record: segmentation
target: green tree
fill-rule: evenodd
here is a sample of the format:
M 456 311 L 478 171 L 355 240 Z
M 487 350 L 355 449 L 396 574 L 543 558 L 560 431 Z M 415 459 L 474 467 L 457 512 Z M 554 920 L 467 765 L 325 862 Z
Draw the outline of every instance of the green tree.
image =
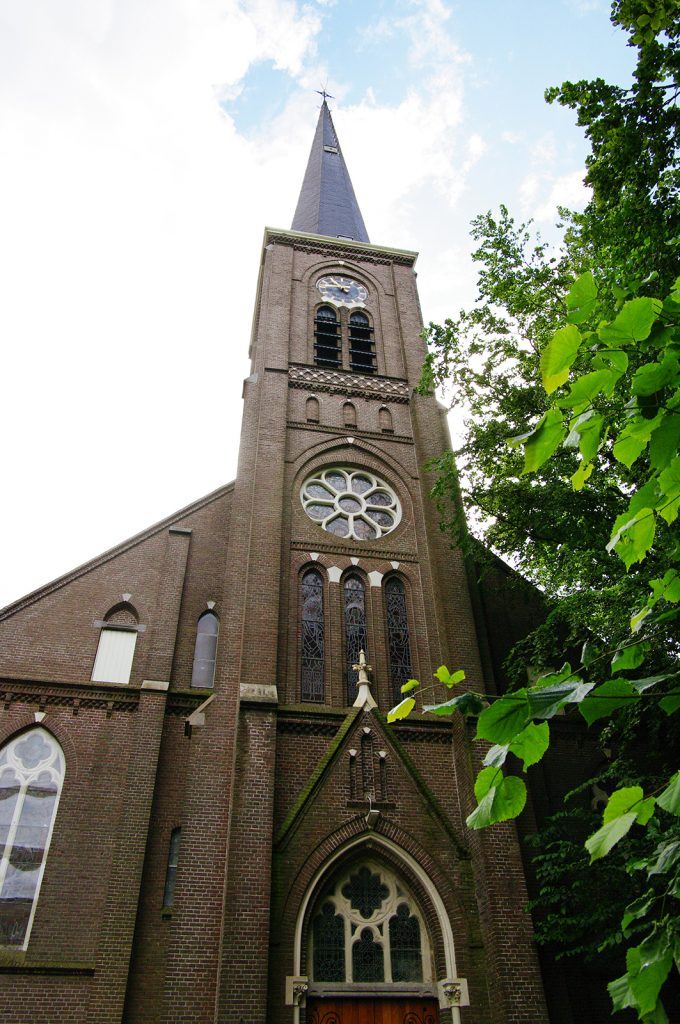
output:
M 523 779 L 502 769 L 516 757 L 524 772 L 544 755 L 549 743 L 549 720 L 561 710 L 581 715 L 589 727 L 602 730 L 615 755 L 603 780 L 610 795 L 595 832 L 586 808 L 566 809 L 567 835 L 559 835 L 560 821 L 539 841 L 538 868 L 543 880 L 543 937 L 574 950 L 595 952 L 578 911 L 555 913 L 575 866 L 564 869 L 564 843 L 574 844 L 574 823 L 580 819 L 587 857 L 595 865 L 614 849 L 605 871 L 629 878 L 631 902 L 620 921 L 603 908 L 598 948 L 626 944 L 625 973 L 609 986 L 615 1010 L 631 1007 L 648 1023 L 666 1020 L 659 992 L 680 949 L 680 931 L 673 905 L 680 892 L 680 773 L 674 772 L 672 741 L 680 693 L 676 683 L 680 581 L 677 518 L 680 500 L 680 278 L 676 279 L 680 241 L 680 176 L 678 151 L 680 75 L 680 11 L 675 1 L 621 0 L 612 4 L 612 22 L 626 31 L 638 57 L 632 84 L 627 90 L 598 81 L 565 84 L 546 93 L 548 100 L 574 109 L 591 145 L 586 178 L 593 195 L 583 214 L 561 211 L 564 235 L 558 254 L 502 209 L 499 216 L 483 215 L 472 224 L 480 273 L 477 307 L 426 331 L 430 347 L 421 388 L 446 387 L 467 407 L 466 429 L 460 449 L 439 459 L 436 492 L 444 523 L 455 541 L 469 547 L 477 536 L 543 589 L 552 605 L 546 621 L 513 652 L 510 666 L 516 689 L 494 700 L 462 689 L 462 673 L 440 668 L 436 678 L 455 693 L 449 701 L 422 707 L 437 716 L 458 713 L 477 717 L 477 739 L 491 745 L 474 788 L 478 803 L 467 823 L 475 829 L 519 815 L 527 797 Z M 412 680 L 392 719 L 409 714 L 424 688 Z M 582 642 L 581 664 L 575 669 L 559 655 Z M 579 874 L 586 899 L 591 880 L 584 865 Z M 538 664 L 546 671 L 536 682 L 526 670 Z

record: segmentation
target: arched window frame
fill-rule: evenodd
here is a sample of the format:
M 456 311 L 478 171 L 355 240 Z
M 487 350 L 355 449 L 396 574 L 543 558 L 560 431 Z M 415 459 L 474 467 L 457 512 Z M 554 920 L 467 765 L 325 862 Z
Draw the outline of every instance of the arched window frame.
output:
M 302 567 L 298 576 L 298 611 L 299 633 L 299 665 L 298 678 L 300 682 L 300 698 L 302 703 L 325 703 L 326 697 L 326 667 L 327 659 L 326 655 L 327 621 L 327 577 L 321 566 L 315 563 L 311 563 Z M 320 675 L 320 686 L 316 686 L 316 695 L 305 686 L 305 671 L 306 621 L 313 622 L 321 626 L 321 656 Z M 305 620 L 305 580 L 312 575 L 316 577 L 320 583 L 321 603 L 321 618 L 314 620 Z
M 343 403 L 342 410 L 343 426 L 354 429 L 357 427 L 357 410 L 355 404 L 348 400 Z
M 401 573 L 389 573 L 382 580 L 383 608 L 390 691 L 392 697 L 400 701 L 403 696 L 401 692 L 401 685 L 414 675 L 412 632 L 411 626 L 412 618 L 410 604 L 410 589 L 407 581 Z M 395 647 L 398 642 L 397 632 L 399 624 L 391 622 L 394 612 L 391 606 L 389 591 L 395 584 L 400 587 L 403 598 L 403 614 L 405 622 L 407 653 L 401 658 L 397 660 Z M 400 678 L 407 672 L 406 678 Z
M 310 423 L 314 423 L 318 424 L 320 420 L 320 402 L 316 395 L 311 395 L 306 399 L 305 406 L 305 413 L 306 421 Z
M 384 405 L 379 408 L 378 415 L 379 427 L 382 433 L 394 433 L 393 419 L 391 411 L 387 406 Z
M 18 783 L 17 794 L 11 817 L 7 814 L 8 804 L 3 825 L 7 828 L 0 827 L 0 919 L 5 926 L 7 920 L 2 911 L 3 900 L 9 899 L 16 908 L 18 900 L 16 895 L 8 896 L 12 889 L 12 860 L 16 850 L 23 848 L 17 845 L 17 837 L 20 833 L 22 816 L 27 806 L 26 799 L 34 799 L 29 790 L 42 780 L 45 787 L 47 775 L 56 788 L 49 822 L 35 826 L 35 810 L 30 812 L 31 830 L 42 827 L 45 831 L 40 864 L 35 875 L 30 909 L 23 932 L 16 933 L 21 941 L 13 942 L 4 941 L 4 937 L 0 932 L 0 948 L 25 950 L 28 946 L 45 870 L 65 776 L 66 767 L 63 749 L 52 733 L 40 726 L 34 726 L 12 737 L 0 747 L 0 787 L 6 788 L 2 780 L 9 781 L 11 772 Z M 45 745 L 46 752 L 35 764 L 30 765 L 34 755 L 22 754 L 24 744 L 33 742 L 34 737 Z M 24 883 L 33 872 L 27 871 L 24 866 L 22 872 Z M 12 800 L 11 795 L 2 800 Z
M 335 873 L 330 882 L 321 889 L 309 918 L 307 968 L 311 984 L 319 988 L 336 986 L 343 988 L 359 985 L 365 989 L 372 983 L 379 985 L 402 981 L 425 986 L 431 984 L 434 974 L 431 941 L 424 917 L 417 900 L 404 880 L 381 862 L 371 857 L 364 857 L 349 864 L 345 869 Z M 395 959 L 392 947 L 394 932 L 393 924 L 402 907 L 407 907 L 410 921 L 416 921 L 419 934 L 420 956 L 415 960 L 413 972 L 416 977 L 395 979 Z M 344 949 L 340 950 L 338 942 L 331 943 L 331 955 L 335 954 L 336 962 L 324 964 L 324 972 L 335 976 L 331 978 L 319 977 L 319 962 L 315 947 L 321 937 L 317 924 L 322 914 L 338 933 L 338 918 L 343 922 Z M 356 979 L 355 945 L 363 939 L 380 949 L 382 956 L 382 977 Z M 369 874 L 369 903 L 361 909 L 353 902 L 350 895 L 360 873 Z
M 145 626 L 139 624 L 139 618 L 136 608 L 126 599 L 110 608 L 103 620 L 98 620 L 94 623 L 100 630 L 97 649 L 91 674 L 91 681 L 126 685 L 130 682 L 136 649 L 137 635 L 145 630 Z
M 373 324 L 367 309 L 351 309 L 347 319 L 349 366 L 351 371 L 369 374 L 377 374 L 377 356 Z
M 364 575 L 353 566 L 341 577 L 342 621 L 343 653 L 344 663 L 344 687 L 347 704 L 352 706 L 357 694 L 357 675 L 352 666 L 357 663 L 360 649 L 365 651 L 367 661 L 370 661 L 369 652 L 370 648 L 369 617 L 369 602 L 370 588 Z M 349 581 L 357 581 L 361 586 L 363 597 L 363 624 L 349 622 L 348 616 L 351 606 L 348 602 L 348 585 Z
M 330 369 L 337 369 L 341 367 L 342 361 L 342 345 L 341 322 L 338 312 L 330 303 L 325 302 L 318 305 L 314 311 L 314 364 Z M 329 329 L 333 324 L 333 330 Z
M 191 688 L 212 689 L 214 685 L 217 649 L 219 637 L 220 620 L 214 609 L 208 609 L 199 616 L 197 621 L 196 636 L 192 666 Z M 205 681 L 196 682 L 204 664 L 208 666 L 208 670 L 205 676 Z M 216 628 L 212 630 L 201 629 L 201 623 L 208 624 L 215 624 Z M 208 638 L 209 642 L 203 641 L 199 638 Z

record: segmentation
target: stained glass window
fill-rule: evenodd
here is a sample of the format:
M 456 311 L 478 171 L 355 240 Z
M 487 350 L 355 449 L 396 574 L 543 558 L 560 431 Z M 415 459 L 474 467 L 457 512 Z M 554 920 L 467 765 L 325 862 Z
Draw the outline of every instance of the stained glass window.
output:
M 65 771 L 64 758 L 59 743 L 45 730 L 38 727 L 20 735 L 8 743 L 0 753 L 0 947 L 26 948 L 43 875 L 46 857 Z
M 398 908 L 396 914 L 390 919 L 389 927 L 392 973 L 392 980 L 396 982 L 422 981 L 422 962 L 420 928 L 419 920 L 411 913 L 407 904 L 403 902 Z
M 181 838 L 181 828 L 178 827 L 172 830 L 169 845 L 163 903 L 165 909 L 172 907 L 174 896 L 175 881 L 178 864 Z
M 364 650 L 368 659 L 365 599 L 365 590 L 361 579 L 353 575 L 347 577 L 344 584 L 344 614 L 345 636 L 346 682 L 348 704 L 352 704 L 356 697 L 357 691 L 356 679 L 358 675 L 352 666 L 358 663 L 360 650 Z
M 402 882 L 380 863 L 370 858 L 339 872 L 323 891 L 312 917 L 310 933 L 311 941 L 310 973 L 312 981 L 353 984 L 430 981 L 432 973 L 425 929 L 415 902 Z
M 389 577 L 385 585 L 386 616 L 387 626 L 390 678 L 393 695 L 401 700 L 400 687 L 412 677 L 412 668 L 406 597 L 403 582 L 397 577 Z
M 198 620 L 196 640 L 191 682 L 191 687 L 209 688 L 213 686 L 215 670 L 217 645 L 219 629 L 219 618 L 212 612 L 205 612 Z
M 303 576 L 301 586 L 301 700 L 307 702 L 324 702 L 324 628 L 323 579 L 318 571 L 310 570 Z
M 335 467 L 317 472 L 305 481 L 301 490 L 301 501 L 307 515 L 321 526 L 325 531 L 340 537 L 358 540 L 376 540 L 394 530 L 401 518 L 401 506 L 396 494 L 382 479 L 367 471 L 359 471 L 346 467 Z
M 345 982 L 345 931 L 343 918 L 338 914 L 332 902 L 326 902 L 322 907 L 320 912 L 315 918 L 313 924 L 313 973 L 315 980 L 329 982 Z

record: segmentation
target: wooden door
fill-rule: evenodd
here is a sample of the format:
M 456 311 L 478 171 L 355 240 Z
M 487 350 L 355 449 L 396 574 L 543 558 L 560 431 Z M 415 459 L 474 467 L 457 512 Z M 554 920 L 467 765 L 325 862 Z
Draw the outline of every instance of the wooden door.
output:
M 393 999 L 333 998 L 318 1000 L 309 999 L 307 1009 L 307 1024 L 439 1024 L 438 1002 L 434 999 Z

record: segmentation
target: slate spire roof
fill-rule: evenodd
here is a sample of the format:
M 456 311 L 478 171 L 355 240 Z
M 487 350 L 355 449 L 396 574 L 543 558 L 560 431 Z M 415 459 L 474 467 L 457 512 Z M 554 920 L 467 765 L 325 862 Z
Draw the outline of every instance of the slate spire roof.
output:
M 324 96 L 305 174 L 292 225 L 292 230 L 336 237 L 340 236 L 367 243 L 369 240 L 335 130 L 328 105 Z

